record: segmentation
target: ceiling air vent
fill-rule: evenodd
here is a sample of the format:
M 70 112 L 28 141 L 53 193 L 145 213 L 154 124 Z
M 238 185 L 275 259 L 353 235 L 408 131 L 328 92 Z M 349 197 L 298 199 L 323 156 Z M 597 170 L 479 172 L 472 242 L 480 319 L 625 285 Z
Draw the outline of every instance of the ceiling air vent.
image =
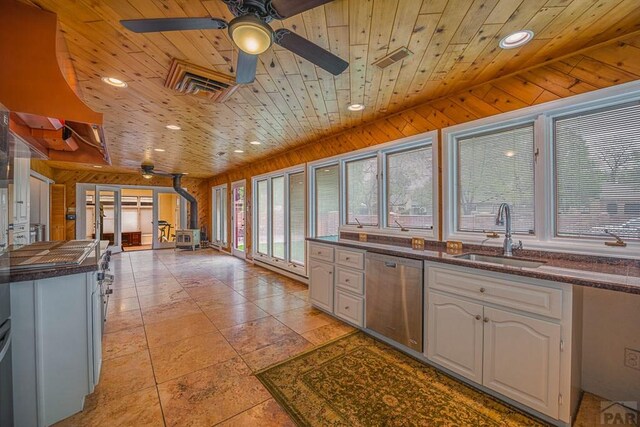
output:
M 200 96 L 208 98 L 215 102 L 224 102 L 231 96 L 236 89 L 235 77 L 212 70 L 177 59 L 173 59 L 167 78 L 165 82 L 165 86 L 181 93 Z
M 384 69 L 412 55 L 412 52 L 405 47 L 402 47 L 383 57 L 372 63 L 372 65 L 379 67 L 380 69 Z

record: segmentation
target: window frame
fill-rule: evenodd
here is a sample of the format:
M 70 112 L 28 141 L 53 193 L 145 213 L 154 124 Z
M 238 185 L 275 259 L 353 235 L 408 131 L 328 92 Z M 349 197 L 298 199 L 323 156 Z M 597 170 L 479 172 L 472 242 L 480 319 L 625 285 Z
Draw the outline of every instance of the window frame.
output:
M 505 129 L 530 122 L 534 123 L 534 198 L 535 204 L 534 223 L 535 235 L 517 235 L 515 240 L 522 240 L 525 248 L 615 257 L 640 258 L 640 241 L 626 241 L 627 247 L 606 247 L 603 242 L 611 239 L 603 238 L 558 236 L 556 222 L 557 202 L 556 185 L 554 127 L 555 120 L 605 109 L 615 108 L 631 102 L 640 102 L 640 82 L 635 81 L 604 89 L 541 104 L 442 129 L 443 153 L 442 171 L 443 183 L 443 240 L 460 240 L 467 243 L 501 247 L 504 234 L 499 232 L 500 238 L 488 239 L 484 234 L 475 232 L 463 232 L 457 230 L 457 161 L 457 140 L 461 137 Z
M 290 176 L 300 173 L 304 174 L 304 188 L 307 189 L 307 173 L 305 165 L 303 164 L 255 176 L 251 178 L 251 196 L 252 204 L 251 208 L 252 216 L 252 235 L 252 257 L 256 260 L 302 276 L 306 276 L 306 245 L 304 257 L 305 265 L 298 262 L 291 261 L 290 228 L 290 205 L 289 207 Z M 284 207 L 283 211 L 285 228 L 284 233 L 285 239 L 284 258 L 276 257 L 273 254 L 273 190 L 272 179 L 284 177 L 284 200 L 283 198 Z M 267 228 L 268 232 L 267 253 L 262 253 L 258 251 L 259 246 L 258 243 L 259 236 L 258 229 L 258 213 L 259 205 L 258 200 L 257 183 L 265 180 L 267 184 Z M 306 198 L 304 202 L 305 216 L 303 223 L 306 225 L 308 221 L 308 204 Z
M 440 216 L 439 201 L 440 188 L 439 183 L 438 162 L 440 150 L 439 144 L 438 131 L 434 130 L 403 138 L 385 143 L 308 163 L 307 168 L 308 183 L 307 192 L 309 201 L 307 207 L 309 214 L 308 232 L 310 237 L 316 237 L 316 215 L 315 204 L 317 199 L 315 178 L 316 170 L 337 165 L 339 166 L 339 196 L 340 224 L 338 233 L 346 232 L 353 233 L 366 232 L 367 234 L 400 237 L 420 237 L 430 240 L 438 240 Z M 398 227 L 388 227 L 386 223 L 386 155 L 428 147 L 431 146 L 432 154 L 432 179 L 433 229 L 411 229 L 407 232 L 402 232 Z M 378 164 L 378 225 L 364 225 L 360 228 L 354 224 L 347 224 L 347 211 L 346 194 L 347 190 L 346 175 L 346 162 L 376 157 Z
M 409 233 L 412 235 L 425 235 L 429 237 L 435 237 L 437 233 L 438 215 L 439 217 L 438 196 L 439 191 L 438 180 L 438 155 L 437 144 L 432 141 L 413 142 L 381 150 L 382 178 L 383 187 L 381 193 L 382 210 L 383 214 L 381 220 L 382 228 L 386 233 L 402 235 Z M 388 204 L 389 181 L 388 172 L 388 159 L 389 155 L 402 154 L 423 149 L 431 147 L 432 165 L 431 183 L 432 189 L 432 223 L 431 228 L 413 228 L 405 226 L 409 231 L 403 233 L 399 227 L 393 227 L 389 225 Z

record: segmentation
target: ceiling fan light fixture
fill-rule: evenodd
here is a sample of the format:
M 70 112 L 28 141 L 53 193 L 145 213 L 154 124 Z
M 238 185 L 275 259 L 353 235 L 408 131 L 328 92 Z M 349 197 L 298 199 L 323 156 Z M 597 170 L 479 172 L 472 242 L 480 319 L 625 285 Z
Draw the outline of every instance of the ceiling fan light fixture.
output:
M 500 40 L 499 46 L 504 49 L 510 49 L 519 47 L 524 45 L 533 39 L 534 35 L 533 31 L 527 30 L 521 30 L 509 34 Z
M 266 51 L 271 45 L 273 41 L 273 31 L 270 27 L 255 16 L 248 15 L 235 18 L 229 25 L 229 35 L 239 49 L 248 54 L 254 55 L 258 55 Z
M 154 176 L 150 173 L 149 173 L 143 172 L 145 173 L 142 173 L 143 178 L 148 179 L 150 179 Z

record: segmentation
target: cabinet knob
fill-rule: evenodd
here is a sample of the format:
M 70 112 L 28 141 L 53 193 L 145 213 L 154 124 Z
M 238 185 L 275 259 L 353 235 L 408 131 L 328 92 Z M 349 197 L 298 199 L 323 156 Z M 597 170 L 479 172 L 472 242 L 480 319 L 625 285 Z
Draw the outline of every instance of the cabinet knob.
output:
M 345 279 L 345 282 L 348 283 L 350 282 L 350 279 Z
M 489 322 L 489 318 L 485 317 L 484 316 L 484 320 L 483 318 L 484 323 L 488 323 Z
M 349 310 L 350 308 L 350 306 L 345 306 L 345 310 Z
M 329 275 L 332 275 L 334 273 L 330 272 L 329 271 Z
M 482 317 L 480 315 L 476 315 L 475 318 L 477 320 L 481 320 Z
M 485 293 L 486 289 L 484 288 L 480 288 L 480 292 L 483 293 Z
M 351 258 L 347 256 L 345 259 L 347 260 L 345 261 L 349 261 L 350 259 Z

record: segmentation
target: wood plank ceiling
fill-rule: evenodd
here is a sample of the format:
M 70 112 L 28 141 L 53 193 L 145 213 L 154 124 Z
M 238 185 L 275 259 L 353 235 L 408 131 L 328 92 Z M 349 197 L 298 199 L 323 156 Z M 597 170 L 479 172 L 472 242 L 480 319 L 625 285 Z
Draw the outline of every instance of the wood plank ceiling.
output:
M 571 53 L 640 30 L 640 2 L 630 0 L 338 0 L 271 26 L 289 28 L 351 62 L 345 74 L 335 77 L 278 46 L 261 55 L 255 84 L 241 86 L 225 104 L 216 104 L 202 98 L 179 94 L 163 86 L 173 57 L 227 73 L 237 56 L 225 31 L 192 31 L 141 35 L 129 32 L 120 26 L 119 19 L 183 16 L 209 16 L 233 18 L 221 0 L 32 0 L 33 4 L 57 13 L 76 71 L 82 97 L 91 107 L 105 114 L 105 128 L 114 166 L 113 171 L 135 170 L 143 160 L 154 162 L 157 169 L 174 172 L 188 172 L 195 177 L 211 176 L 405 109 Z M 520 28 L 535 31 L 535 39 L 523 48 L 508 50 L 497 48 L 500 38 Z M 414 54 L 400 63 L 380 71 L 371 63 L 404 45 Z M 103 76 L 122 78 L 130 85 L 124 90 L 102 84 Z M 353 102 L 367 105 L 363 112 L 349 112 L 346 107 Z M 182 131 L 166 130 L 168 123 L 181 125 Z M 74 165 L 56 163 L 51 166 L 69 169 Z M 257 139 L 262 145 L 249 144 Z

